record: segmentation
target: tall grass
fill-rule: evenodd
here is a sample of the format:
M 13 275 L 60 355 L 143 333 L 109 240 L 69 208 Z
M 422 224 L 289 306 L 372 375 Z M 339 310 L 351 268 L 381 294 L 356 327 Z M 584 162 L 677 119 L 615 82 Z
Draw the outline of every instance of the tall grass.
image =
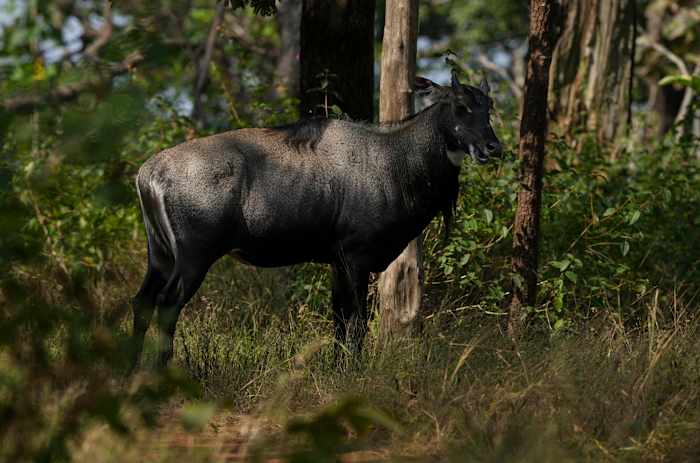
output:
M 339 369 L 333 357 L 330 317 L 301 305 L 287 310 L 278 288 L 262 294 L 264 286 L 284 283 L 290 276 L 284 272 L 250 270 L 228 262 L 215 268 L 213 277 L 181 319 L 176 340 L 176 362 L 202 383 L 209 397 L 226 402 L 229 413 L 249 415 L 267 423 L 265 438 L 250 448 L 264 448 L 268 455 L 292 454 L 313 447 L 313 441 L 290 434 L 283 424 L 298 415 L 312 418 L 345 397 L 361 397 L 368 404 L 386 412 L 399 424 L 400 430 L 376 428 L 359 440 L 349 431 L 340 452 L 374 449 L 377 457 L 432 459 L 438 455 L 452 461 L 522 461 L 691 459 L 700 452 L 700 322 L 694 295 L 654 292 L 639 303 L 645 317 L 643 324 L 626 324 L 615 307 L 599 311 L 598 315 L 574 330 L 547 336 L 537 333 L 514 347 L 500 331 L 498 322 L 477 309 L 456 312 L 447 307 L 432 313 L 412 335 L 382 346 L 370 335 L 358 363 Z M 234 278 L 243 279 L 255 298 L 220 296 Z

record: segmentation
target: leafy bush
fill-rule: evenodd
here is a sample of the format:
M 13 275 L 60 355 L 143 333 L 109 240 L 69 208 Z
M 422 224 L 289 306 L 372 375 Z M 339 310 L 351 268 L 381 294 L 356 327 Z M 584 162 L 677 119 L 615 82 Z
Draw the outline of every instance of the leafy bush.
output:
M 589 143 L 578 153 L 558 141 L 550 143 L 545 177 L 541 227 L 540 274 L 539 303 L 535 313 L 552 328 L 559 329 L 582 317 L 587 318 L 604 308 L 616 307 L 623 319 L 636 323 L 640 301 L 655 288 L 672 289 L 677 285 L 689 285 L 692 292 L 700 279 L 700 255 L 694 239 L 700 219 L 694 211 L 700 210 L 700 163 L 689 148 L 668 139 L 652 147 L 642 147 L 612 155 L 600 151 L 596 145 Z M 450 238 L 444 246 L 439 245 L 439 225 L 435 221 L 427 233 L 426 279 L 432 290 L 444 293 L 448 304 L 471 305 L 474 309 L 499 314 L 510 289 L 511 225 L 516 205 L 517 163 L 507 160 L 501 165 L 484 169 L 469 165 L 461 172 L 462 192 Z

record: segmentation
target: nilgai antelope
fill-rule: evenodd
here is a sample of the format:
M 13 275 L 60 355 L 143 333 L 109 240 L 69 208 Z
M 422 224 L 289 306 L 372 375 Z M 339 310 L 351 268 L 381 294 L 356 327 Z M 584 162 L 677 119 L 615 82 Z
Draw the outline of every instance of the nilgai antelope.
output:
M 138 363 L 143 341 L 155 307 L 162 340 L 157 362 L 162 367 L 172 358 L 172 342 L 179 313 L 200 286 L 211 265 L 226 253 L 253 266 L 272 267 L 308 262 L 330 263 L 333 277 L 332 300 L 337 341 L 348 343 L 351 351 L 358 351 L 367 329 L 367 292 L 369 272 L 382 272 L 439 212 L 449 224 L 458 195 L 458 174 L 466 154 L 480 164 L 501 153 L 501 145 L 490 124 L 491 101 L 486 80 L 476 87 L 461 84 L 453 73 L 451 86 L 441 86 L 421 77 L 416 80 L 416 92 L 429 100 L 431 105 L 400 123 L 384 126 L 329 119 L 307 119 L 284 127 L 241 129 L 189 141 L 156 154 L 140 168 L 136 181 L 148 242 L 148 269 L 143 283 L 134 300 L 133 365 Z

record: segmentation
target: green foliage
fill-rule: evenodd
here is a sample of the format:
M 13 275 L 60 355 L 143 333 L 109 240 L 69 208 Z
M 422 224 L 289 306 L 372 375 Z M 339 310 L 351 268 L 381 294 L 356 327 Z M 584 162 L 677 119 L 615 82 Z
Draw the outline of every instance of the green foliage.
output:
M 47 97 L 29 114 L 0 113 L 3 137 L 0 149 L 0 461 L 69 460 L 88 432 L 103 425 L 128 445 L 162 418 L 162 406 L 176 397 L 187 399 L 177 422 L 190 432 L 205 432 L 209 422 L 231 403 L 236 413 L 257 411 L 281 419 L 274 441 L 290 461 L 336 461 L 342 453 L 408 438 L 421 456 L 454 454 L 454 461 L 561 460 L 572 454 L 579 459 L 672 457 L 697 442 L 698 379 L 697 322 L 680 300 L 699 291 L 700 166 L 689 145 L 669 140 L 607 152 L 581 133 L 577 151 L 556 139 L 548 146 L 540 260 L 540 301 L 532 310 L 532 339 L 526 339 L 517 352 L 496 330 L 511 290 L 511 230 L 516 200 L 518 164 L 508 152 L 505 160 L 485 167 L 466 162 L 460 178 L 462 189 L 451 236 L 443 243 L 440 221 L 433 222 L 425 234 L 426 304 L 416 333 L 389 346 L 377 343 L 375 318 L 363 354 L 352 368 L 340 369 L 333 353 L 329 271 L 312 263 L 283 270 L 254 270 L 225 258 L 213 268 L 202 290 L 182 313 L 175 342 L 177 368 L 123 380 L 128 358 L 128 301 L 140 283 L 146 247 L 132 179 L 149 156 L 188 139 L 231 128 L 282 124 L 298 118 L 295 98 L 270 98 L 274 63 L 268 52 L 280 41 L 273 21 L 253 14 L 274 12 L 274 1 L 230 2 L 254 8 L 226 12 L 246 35 L 240 40 L 222 40 L 210 66 L 200 121 L 187 118 L 196 61 L 214 17 L 213 4 L 166 0 L 151 2 L 112 2 L 119 17 L 110 40 L 93 59 L 48 58 L 43 48 L 64 45 L 63 29 L 70 18 L 100 18 L 102 2 L 5 2 L 4 7 L 17 7 L 17 20 L 7 19 L 0 38 L 0 99 L 4 102 L 20 96 Z M 437 39 L 452 31 L 445 45 L 462 53 L 475 44 L 492 43 L 512 52 L 527 31 L 526 3 L 498 0 L 423 4 L 423 33 Z M 135 50 L 144 54 L 143 63 L 111 80 L 105 75 Z M 77 98 L 64 103 L 48 97 L 54 90 L 90 82 Z M 697 87 L 696 76 L 669 76 L 661 82 Z M 515 126 L 503 126 L 500 135 L 506 146 L 516 146 Z M 318 92 L 332 94 L 335 76 L 326 72 Z M 516 101 L 502 103 L 504 118 L 518 109 Z M 327 106 L 328 116 L 343 117 L 339 107 Z M 145 360 L 156 348 L 149 337 Z
M 448 36 L 450 43 L 449 47 L 456 51 L 475 44 L 502 42 L 515 38 L 523 38 L 527 36 L 528 18 L 528 7 L 527 3 L 515 0 L 474 0 L 467 2 L 460 2 L 456 1 L 440 2 L 429 1 L 421 2 L 422 16 L 421 33 L 435 39 L 442 39 L 444 34 Z
M 133 179 L 138 165 L 151 153 L 164 149 L 194 134 L 194 130 L 189 120 L 172 115 L 168 118 L 153 118 L 138 131 L 134 140 L 119 140 L 119 118 L 105 119 L 104 126 L 100 127 L 100 113 L 112 113 L 111 103 L 106 101 L 96 107 L 97 121 L 92 130 L 105 133 L 95 136 L 101 145 L 94 143 L 92 136 L 78 136 L 76 128 L 70 128 L 72 122 L 64 118 L 47 122 L 50 126 L 39 139 L 39 115 L 34 118 L 38 127 L 28 128 L 30 141 L 24 141 L 20 136 L 8 140 L 3 147 L 2 155 L 6 162 L 5 172 L 10 180 L 10 188 L 5 191 L 5 200 L 23 209 L 29 215 L 21 229 L 15 231 L 30 242 L 41 242 L 43 253 L 66 274 L 75 275 L 89 273 L 95 274 L 105 271 L 105 264 L 142 230 L 141 217 L 134 199 Z M 76 153 L 93 153 L 91 158 L 83 158 Z M 164 110 L 168 107 L 161 100 L 160 108 Z
M 130 389 L 121 388 L 115 380 L 125 373 L 128 361 L 129 343 L 120 331 L 95 322 L 93 311 L 78 310 L 68 301 L 53 303 L 41 296 L 47 291 L 39 283 L 26 281 L 21 277 L 5 277 L 1 289 L 4 298 L 0 322 L 0 461 L 65 461 L 69 459 L 69 445 L 84 432 L 88 423 L 102 422 L 117 434 L 129 435 L 132 429 L 126 417 L 127 410 L 136 410 L 141 421 L 151 425 L 155 423 L 159 404 L 176 394 L 195 397 L 200 394 L 199 387 L 177 370 L 167 370 L 161 374 L 144 377 Z M 82 299 L 78 296 L 71 301 L 78 302 Z
M 659 83 L 661 85 L 666 85 L 677 84 L 686 87 L 690 87 L 696 92 L 700 93 L 700 76 L 682 75 L 670 75 L 663 78 Z
M 331 295 L 331 281 L 329 268 L 313 264 L 303 264 L 292 268 L 288 292 L 290 301 L 296 305 L 302 305 L 310 307 L 314 310 L 323 312 L 328 302 Z
M 563 146 L 555 157 L 559 168 L 548 175 L 543 226 L 543 260 L 555 274 L 543 269 L 543 294 L 552 296 L 555 310 L 567 309 L 580 316 L 587 316 L 615 300 L 624 318 L 636 319 L 634 302 L 654 287 L 671 288 L 680 280 L 692 285 L 699 281 L 698 254 L 688 235 L 698 223 L 691 211 L 699 207 L 700 165 L 680 146 L 664 142 L 658 146 L 622 154 L 616 160 L 602 158 L 593 150 L 584 150 L 576 156 Z M 575 307 L 586 307 L 587 311 L 583 313 Z
M 684 147 L 667 140 L 656 146 L 620 153 L 615 160 L 604 156 L 590 143 L 578 154 L 562 143 L 554 142 L 550 146 L 543 201 L 540 261 L 540 303 L 535 312 L 550 328 L 557 330 L 579 319 L 591 317 L 614 301 L 624 320 L 635 321 L 639 307 L 633 304 L 655 288 L 671 289 L 681 281 L 695 289 L 700 278 L 699 259 L 693 231 L 699 221 L 692 211 L 700 208 L 700 164 Z M 517 163 L 506 162 L 495 168 L 485 169 L 469 166 L 462 173 L 462 193 L 450 239 L 443 247 L 438 244 L 439 231 L 435 223 L 427 233 L 426 281 L 445 298 L 491 313 L 499 313 L 510 289 L 510 227 L 515 209 Z

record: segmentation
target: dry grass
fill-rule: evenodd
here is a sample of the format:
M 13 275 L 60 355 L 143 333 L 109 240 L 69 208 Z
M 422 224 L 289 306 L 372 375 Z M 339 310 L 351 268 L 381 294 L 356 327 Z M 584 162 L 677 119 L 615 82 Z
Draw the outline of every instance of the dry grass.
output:
M 178 437 L 176 413 L 168 412 L 172 420 L 157 431 L 161 443 L 169 435 L 180 444 L 159 455 L 166 461 L 184 456 L 216 460 L 244 458 L 250 449 L 270 458 L 309 449 L 309 440 L 289 433 L 286 425 L 292 417 L 305 416 L 313 420 L 343 397 L 359 397 L 394 418 L 401 430 L 375 426 L 362 437 L 349 430 L 341 451 L 346 459 L 433 461 L 692 461 L 700 458 L 700 323 L 696 308 L 674 294 L 653 293 L 643 302 L 646 319 L 633 326 L 625 325 L 615 311 L 603 311 L 579 330 L 553 337 L 536 334 L 515 347 L 501 334 L 496 320 L 467 310 L 456 315 L 448 310 L 438 312 L 423 322 L 421 333 L 381 348 L 371 335 L 359 363 L 340 370 L 333 360 L 328 317 L 307 307 L 283 308 L 284 294 L 274 286 L 286 284 L 284 272 L 254 272 L 221 266 L 212 280 L 188 308 L 178 327 L 176 362 L 202 383 L 207 397 L 223 405 L 205 432 L 189 439 Z M 234 300 L 220 285 L 239 277 L 247 279 L 251 294 Z M 269 293 L 260 293 L 263 285 L 272 285 Z
M 206 412 L 195 430 L 185 430 L 182 417 L 193 405 L 182 400 L 169 403 L 162 411 L 158 427 L 149 429 L 128 411 L 135 432 L 127 437 L 117 436 L 103 425 L 84 424 L 90 429 L 71 449 L 76 461 L 235 461 L 306 456 L 306 461 L 336 461 L 334 455 L 308 459 L 314 444 L 308 435 L 291 433 L 288 424 L 300 416 L 315 424 L 342 399 L 358 396 L 365 405 L 385 412 L 399 426 L 387 427 L 378 422 L 358 434 L 343 415 L 337 417 L 344 430 L 338 451 L 342 461 L 623 461 L 700 461 L 700 322 L 697 303 L 691 296 L 654 291 L 641 303 L 645 317 L 634 324 L 625 324 L 615 310 L 598 310 L 598 316 L 572 331 L 554 336 L 534 331 L 515 348 L 500 331 L 498 321 L 475 309 L 450 310 L 449 303 L 422 322 L 420 331 L 382 348 L 371 333 L 359 362 L 340 369 L 334 360 L 329 313 L 301 302 L 290 305 L 286 290 L 290 275 L 285 271 L 259 271 L 222 261 L 181 317 L 176 338 L 176 363 L 203 386 L 204 398 L 217 404 L 216 413 Z M 106 313 L 116 311 L 137 285 L 138 272 L 133 265 L 124 265 L 128 270 L 119 284 L 112 281 L 97 282 L 91 292 L 96 306 Z

